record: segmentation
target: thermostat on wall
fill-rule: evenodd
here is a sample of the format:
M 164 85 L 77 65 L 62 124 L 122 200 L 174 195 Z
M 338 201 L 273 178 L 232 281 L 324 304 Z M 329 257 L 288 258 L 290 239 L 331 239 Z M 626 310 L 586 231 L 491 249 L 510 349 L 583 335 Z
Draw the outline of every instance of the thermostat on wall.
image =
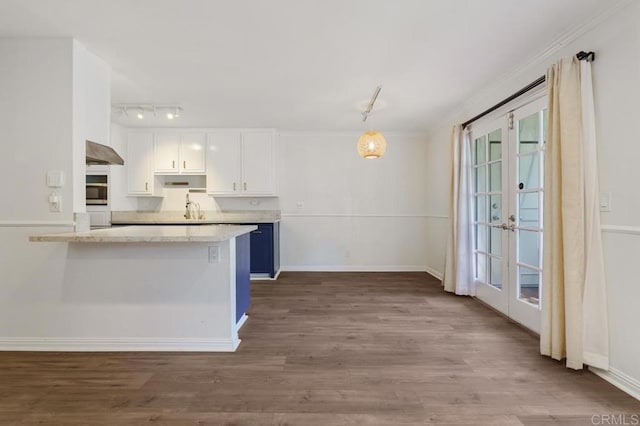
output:
M 62 171 L 51 171 L 47 172 L 47 186 L 50 188 L 59 188 L 64 186 L 64 172 Z

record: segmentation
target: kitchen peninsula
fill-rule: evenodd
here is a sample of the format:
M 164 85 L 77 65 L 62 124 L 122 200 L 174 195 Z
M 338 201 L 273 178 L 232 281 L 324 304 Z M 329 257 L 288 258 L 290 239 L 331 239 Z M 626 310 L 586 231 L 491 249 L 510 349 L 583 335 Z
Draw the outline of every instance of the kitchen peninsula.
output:
M 217 224 L 233 224 L 254 225 L 258 228 L 251 232 L 250 239 L 251 262 L 250 267 L 252 279 L 276 279 L 280 269 L 280 228 L 281 212 L 277 210 L 250 210 L 202 211 L 201 218 L 197 219 L 185 219 L 185 210 L 175 211 L 167 211 L 154 212 L 136 211 L 111 211 L 111 222 L 112 226 L 131 225 L 194 225 Z
M 238 330 L 247 318 L 245 312 L 249 305 L 249 233 L 257 227 L 237 225 L 157 226 L 131 226 L 70 233 L 31 236 L 29 241 L 53 244 L 64 243 L 67 251 L 63 291 L 60 302 L 73 309 L 60 310 L 66 314 L 59 318 L 65 337 L 53 341 L 49 350 L 56 350 L 56 341 L 62 350 L 99 351 L 145 350 L 150 351 L 235 351 L 239 344 Z M 28 342 L 24 342 L 22 349 L 30 349 Z M 50 329 L 59 324 L 49 324 Z

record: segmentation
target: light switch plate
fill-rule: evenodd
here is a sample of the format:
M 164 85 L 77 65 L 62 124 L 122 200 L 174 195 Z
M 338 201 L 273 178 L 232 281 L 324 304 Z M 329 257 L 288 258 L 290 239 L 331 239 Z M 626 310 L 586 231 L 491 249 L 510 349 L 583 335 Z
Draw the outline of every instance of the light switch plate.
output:
M 600 193 L 599 202 L 599 207 L 601 212 L 610 212 L 611 210 L 611 193 L 609 192 L 602 192 Z

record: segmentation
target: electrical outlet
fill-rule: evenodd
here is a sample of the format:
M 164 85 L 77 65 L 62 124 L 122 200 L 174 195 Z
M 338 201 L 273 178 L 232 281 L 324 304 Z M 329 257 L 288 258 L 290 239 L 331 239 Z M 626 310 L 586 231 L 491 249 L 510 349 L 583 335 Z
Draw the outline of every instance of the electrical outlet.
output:
M 305 205 L 304 201 L 297 201 L 296 204 L 296 208 L 300 210 L 304 209 Z
M 219 263 L 220 261 L 220 253 L 219 246 L 210 246 L 209 245 L 208 250 L 209 263 Z

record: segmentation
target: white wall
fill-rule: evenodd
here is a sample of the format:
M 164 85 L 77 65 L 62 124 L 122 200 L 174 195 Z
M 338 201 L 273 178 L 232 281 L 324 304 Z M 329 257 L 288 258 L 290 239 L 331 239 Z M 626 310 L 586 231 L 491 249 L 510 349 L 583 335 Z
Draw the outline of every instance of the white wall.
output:
M 72 41 L 68 39 L 0 39 L 0 128 L 0 156 L 3 160 L 3 165 L 0 169 L 0 180 L 3 184 L 3 201 L 0 205 L 0 221 L 71 221 L 73 216 L 72 110 Z M 63 211 L 59 213 L 49 213 L 48 197 L 52 190 L 46 187 L 46 173 L 50 169 L 64 172 L 67 184 L 60 190 Z
M 574 33 L 570 38 L 560 41 L 533 62 L 506 76 L 498 76 L 494 85 L 489 86 L 442 120 L 442 126 L 432 132 L 428 138 L 430 152 L 445 153 L 449 151 L 450 125 L 464 121 L 544 74 L 548 66 L 562 57 L 570 56 L 581 50 L 594 50 L 596 54 L 593 71 L 598 139 L 598 153 L 601 192 L 611 192 L 612 212 L 602 214 L 609 306 L 611 366 L 615 376 L 633 384 L 640 397 L 640 340 L 637 329 L 640 319 L 640 311 L 637 307 L 640 293 L 635 265 L 640 259 L 640 191 L 638 187 L 640 180 L 640 168 L 635 164 L 640 155 L 640 146 L 637 142 L 636 127 L 640 94 L 640 8 L 639 2 L 629 2 L 620 10 L 608 17 L 603 17 L 585 26 L 581 34 Z M 446 246 L 446 232 L 429 234 L 427 251 L 428 267 L 441 270 Z M 426 168 L 437 171 L 440 180 L 448 179 L 450 168 L 441 166 L 448 161 L 448 156 L 428 155 Z M 448 194 L 439 187 L 428 186 L 428 191 L 434 204 L 447 206 Z
M 421 136 L 385 133 L 388 144 L 387 152 L 381 159 L 365 160 L 359 157 L 355 145 L 360 134 L 309 133 L 281 132 L 279 139 L 279 193 L 283 219 L 281 225 L 281 265 L 284 270 L 425 270 L 429 205 L 429 201 L 425 186 L 431 172 L 425 167 L 428 147 Z
M 43 302 L 54 300 L 64 293 L 64 272 L 67 256 L 67 247 L 63 244 L 38 244 L 28 242 L 28 236 L 41 233 L 71 231 L 73 227 L 74 203 L 80 187 L 84 196 L 84 138 L 97 137 L 108 138 L 109 114 L 108 97 L 100 110 L 80 112 L 81 107 L 92 109 L 99 98 L 88 101 L 93 95 L 84 91 L 92 92 L 98 84 L 95 77 L 106 74 L 90 66 L 79 65 L 86 53 L 71 39 L 0 39 L 0 157 L 4 160 L 0 171 L 0 178 L 4 184 L 3 201 L 0 205 L 0 311 L 6 314 L 0 317 L 0 338 L 8 335 L 21 336 L 43 336 L 44 332 L 30 334 L 27 324 L 30 318 L 41 318 L 39 325 L 45 328 L 60 321 L 56 316 L 38 317 Z M 62 198 L 62 213 L 49 212 L 48 197 L 52 190 L 46 187 L 45 173 L 50 170 L 59 170 L 65 173 L 65 186 L 60 191 Z M 84 212 L 84 199 L 81 204 L 77 199 L 74 207 Z M 98 85 L 104 94 L 105 81 Z M 7 317 L 10 312 L 20 314 Z

